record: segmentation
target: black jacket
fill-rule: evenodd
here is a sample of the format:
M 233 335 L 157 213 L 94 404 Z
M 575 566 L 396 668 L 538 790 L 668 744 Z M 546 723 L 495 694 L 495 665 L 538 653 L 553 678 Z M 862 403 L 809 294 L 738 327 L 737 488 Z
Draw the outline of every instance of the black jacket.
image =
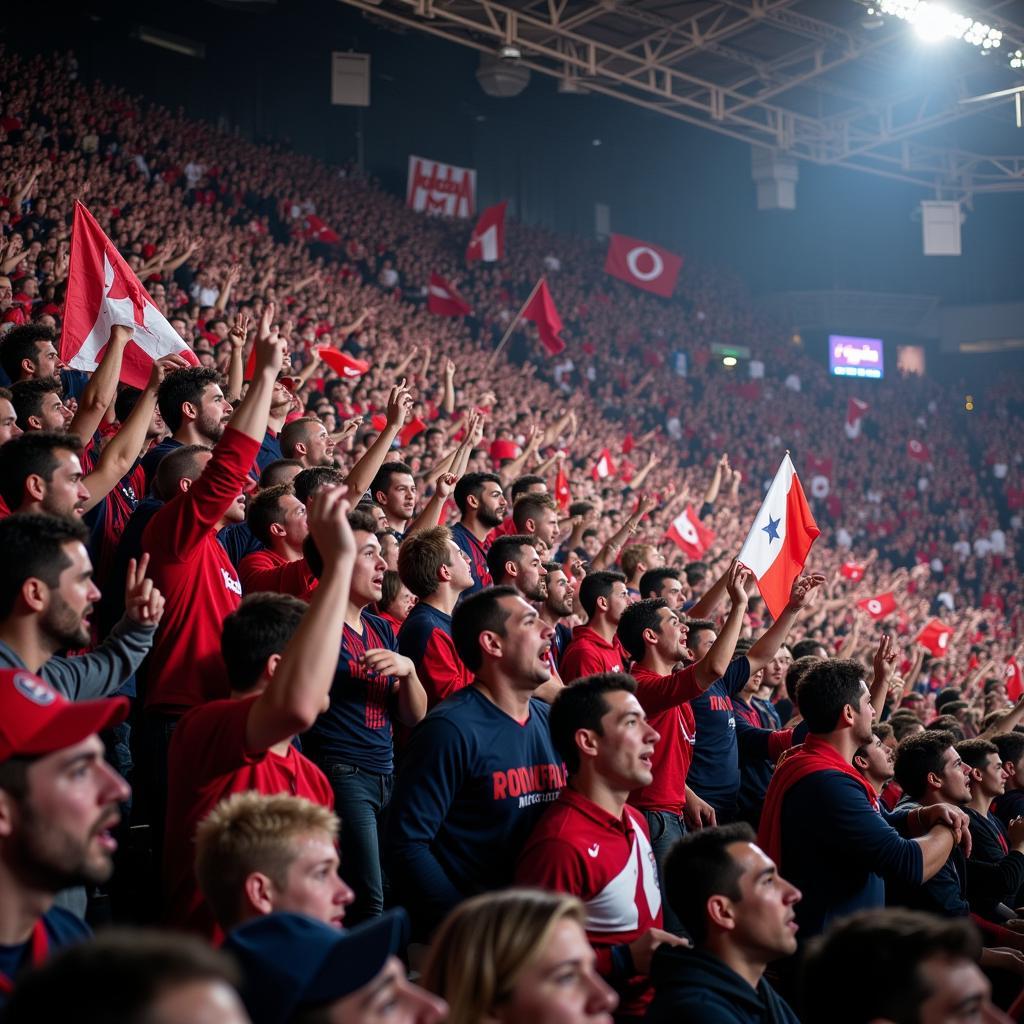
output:
M 798 1024 L 798 1019 L 786 1002 L 762 979 L 756 991 L 742 978 L 710 953 L 679 947 L 663 945 L 656 949 L 652 959 L 651 974 L 655 995 L 645 1018 L 648 1024 Z

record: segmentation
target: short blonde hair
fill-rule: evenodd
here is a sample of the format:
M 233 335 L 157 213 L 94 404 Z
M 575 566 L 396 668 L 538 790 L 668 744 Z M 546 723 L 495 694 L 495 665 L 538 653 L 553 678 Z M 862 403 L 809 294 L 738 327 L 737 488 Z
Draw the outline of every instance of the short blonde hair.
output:
M 511 889 L 472 898 L 461 904 L 446 918 L 435 935 L 424 967 L 421 982 L 428 990 L 446 999 L 449 1004 L 448 1024 L 477 1024 L 511 996 L 521 974 L 538 956 L 557 924 L 564 920 L 576 921 L 583 928 L 585 917 L 583 904 L 576 897 L 530 889 Z
M 339 830 L 339 820 L 333 812 L 306 799 L 285 794 L 269 795 L 249 791 L 235 794 L 221 801 L 199 825 L 197 830 L 195 871 L 200 888 L 220 924 L 226 928 L 236 923 L 240 912 L 245 879 L 254 872 L 265 874 L 279 887 L 285 886 L 287 873 L 297 854 L 295 839 L 316 832 L 324 832 L 336 841 Z

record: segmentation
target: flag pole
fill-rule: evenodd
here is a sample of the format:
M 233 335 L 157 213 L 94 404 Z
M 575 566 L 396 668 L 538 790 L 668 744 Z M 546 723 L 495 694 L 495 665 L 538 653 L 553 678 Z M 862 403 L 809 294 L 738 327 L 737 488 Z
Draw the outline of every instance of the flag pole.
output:
M 519 322 L 528 305 L 532 301 L 544 280 L 543 274 L 537 282 L 502 336 L 498 344 L 491 354 L 487 362 L 487 367 L 491 366 L 506 344 L 512 332 Z

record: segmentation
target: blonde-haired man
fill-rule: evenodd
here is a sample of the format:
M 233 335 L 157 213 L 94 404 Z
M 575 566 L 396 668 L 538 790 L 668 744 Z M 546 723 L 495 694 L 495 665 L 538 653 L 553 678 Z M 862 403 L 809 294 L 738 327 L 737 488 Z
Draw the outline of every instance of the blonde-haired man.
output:
M 202 892 L 224 933 L 253 918 L 279 911 L 300 913 L 340 928 L 348 905 L 355 899 L 353 891 L 338 874 L 339 860 L 336 845 L 340 821 L 331 810 L 302 798 L 284 794 L 267 796 L 252 791 L 235 794 L 219 803 L 199 825 L 196 835 L 196 875 Z

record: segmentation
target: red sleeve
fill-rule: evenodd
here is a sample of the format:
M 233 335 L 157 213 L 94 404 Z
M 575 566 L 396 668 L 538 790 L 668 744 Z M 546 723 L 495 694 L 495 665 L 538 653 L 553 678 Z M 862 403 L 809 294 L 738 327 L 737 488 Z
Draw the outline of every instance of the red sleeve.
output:
M 792 747 L 794 729 L 783 729 L 772 732 L 768 739 L 768 747 L 769 759 L 773 762 L 777 761 L 781 754 Z
M 194 481 L 188 491 L 177 496 L 156 512 L 146 529 L 144 546 L 149 548 L 155 544 L 179 560 L 185 559 L 224 515 L 241 491 L 259 448 L 260 443 L 228 426 L 214 449 L 212 457 L 200 477 Z
M 560 672 L 565 683 L 569 683 L 581 677 L 602 672 L 606 669 L 600 657 L 594 655 L 585 643 L 570 643 L 566 649 L 559 667 Z
M 173 734 L 169 752 L 168 768 L 171 778 L 185 776 L 199 786 L 210 780 L 258 762 L 265 756 L 265 752 L 253 755 L 245 750 L 245 738 L 249 713 L 255 697 L 241 700 L 222 700 L 200 707 L 184 716 Z
M 655 714 L 695 699 L 703 692 L 696 682 L 696 666 L 688 666 L 668 676 L 649 677 L 645 675 L 637 680 L 637 698 L 647 714 Z
M 468 685 L 472 682 L 472 677 L 456 653 L 452 638 L 441 629 L 434 629 L 428 640 L 418 666 L 421 679 L 431 698 L 432 704 L 440 701 Z
M 239 565 L 239 574 L 244 593 L 251 593 L 264 591 L 291 595 L 308 602 L 316 588 L 317 581 L 304 558 L 289 562 L 281 563 L 275 560 L 269 552 L 259 550 L 244 557 Z

